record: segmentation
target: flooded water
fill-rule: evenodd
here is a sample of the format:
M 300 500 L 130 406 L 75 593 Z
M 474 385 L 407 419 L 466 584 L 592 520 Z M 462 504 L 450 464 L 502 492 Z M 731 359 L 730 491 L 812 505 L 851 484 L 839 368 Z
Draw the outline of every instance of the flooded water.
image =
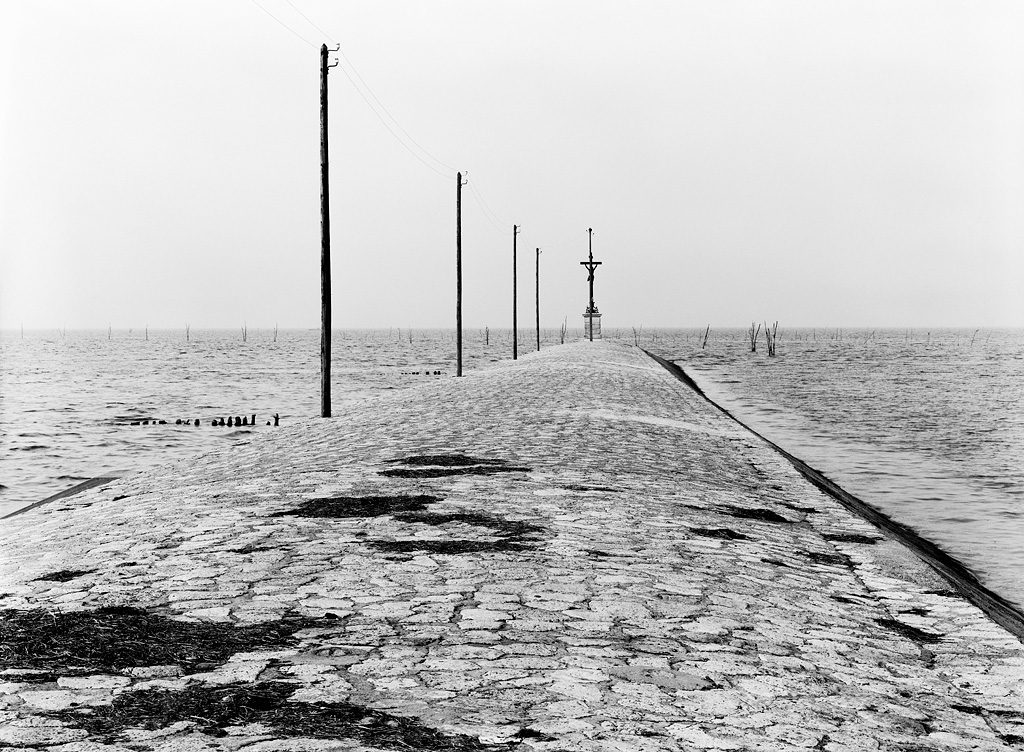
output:
M 191 331 L 187 341 L 185 331 L 90 331 L 4 332 L 0 342 L 0 516 L 106 472 L 141 470 L 193 455 L 249 436 L 252 430 L 265 430 L 276 412 L 282 425 L 320 414 L 320 333 L 314 330 L 248 331 L 244 342 L 240 330 Z M 456 369 L 454 331 L 396 329 L 335 331 L 332 340 L 332 413 L 341 416 L 346 403 L 386 390 L 405 388 L 429 379 L 453 376 Z M 464 370 L 471 370 L 511 355 L 511 331 L 465 330 L 464 335 Z M 255 413 L 257 426 L 212 428 L 215 418 L 244 417 L 249 421 Z M 524 331 L 520 337 L 520 352 L 535 346 L 535 337 Z M 558 332 L 545 332 L 549 345 L 558 342 Z M 176 420 L 192 421 L 194 425 L 175 425 Z
M 748 335 L 743 330 L 712 330 L 703 349 L 703 329 L 644 330 L 606 329 L 606 337 L 636 344 L 680 364 L 714 400 L 768 438 L 820 470 L 850 492 L 918 531 L 972 569 L 986 585 L 1024 608 L 1024 330 L 780 330 L 777 357 L 766 357 L 763 336 L 756 353 L 750 352 Z M 104 472 L 141 470 L 192 455 L 266 429 L 276 412 L 282 424 L 319 414 L 319 330 L 250 331 L 243 343 L 241 331 L 168 331 L 116 331 L 4 332 L 0 344 L 0 516 Z M 336 330 L 332 341 L 333 413 L 339 417 L 351 400 L 455 374 L 455 347 L 453 330 Z M 511 356 L 510 330 L 474 330 L 464 332 L 464 367 L 467 372 Z M 255 415 L 256 426 L 213 428 L 211 419 Z M 520 353 L 536 347 L 532 331 L 520 335 Z M 542 331 L 544 348 L 559 343 L 558 330 Z M 198 420 L 202 425 L 175 425 L 175 420 Z
M 782 332 L 776 357 L 766 357 L 763 334 L 756 353 L 750 352 L 748 333 L 736 330 L 712 333 L 703 351 L 695 336 L 660 339 L 647 348 L 680 364 L 713 400 L 772 441 L 824 473 L 848 491 L 925 536 L 968 566 L 984 583 L 1018 605 L 1024 607 L 1024 330 L 823 330 L 801 329 Z

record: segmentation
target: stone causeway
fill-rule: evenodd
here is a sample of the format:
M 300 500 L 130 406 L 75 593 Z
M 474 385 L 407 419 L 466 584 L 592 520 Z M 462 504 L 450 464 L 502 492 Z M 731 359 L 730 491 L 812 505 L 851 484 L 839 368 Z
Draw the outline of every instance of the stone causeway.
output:
M 564 344 L 458 378 L 440 379 L 356 403 L 330 419 L 311 419 L 43 505 L 0 523 L 0 748 L 59 752 L 407 750 L 636 751 L 681 750 L 1024 750 L 1024 646 L 904 545 L 810 484 L 783 455 L 703 398 L 640 348 L 600 341 Z

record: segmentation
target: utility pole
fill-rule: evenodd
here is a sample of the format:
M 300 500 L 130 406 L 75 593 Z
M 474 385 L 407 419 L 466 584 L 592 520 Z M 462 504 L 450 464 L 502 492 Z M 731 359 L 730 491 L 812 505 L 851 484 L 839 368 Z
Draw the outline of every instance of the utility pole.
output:
M 541 253 L 539 246 L 536 250 L 536 323 L 537 345 L 537 351 L 539 352 L 541 348 L 540 329 L 539 302 L 539 257 Z
M 457 277 L 456 284 L 457 290 L 456 323 L 457 368 L 456 376 L 462 377 L 462 248 L 461 225 L 461 189 L 463 184 L 462 173 L 458 171 L 457 176 L 457 216 L 456 257 Z
M 513 302 L 512 319 L 513 327 L 513 360 L 517 360 L 518 331 L 517 324 L 517 247 L 516 243 L 519 230 L 518 226 L 513 225 Z
M 320 49 L 321 67 L 321 85 L 320 94 L 321 116 L 320 120 L 321 142 L 321 285 L 322 311 L 321 348 L 321 417 L 331 417 L 330 373 L 331 359 L 331 290 L 329 194 L 328 145 L 328 70 L 338 63 L 328 64 L 328 48 L 324 43 Z

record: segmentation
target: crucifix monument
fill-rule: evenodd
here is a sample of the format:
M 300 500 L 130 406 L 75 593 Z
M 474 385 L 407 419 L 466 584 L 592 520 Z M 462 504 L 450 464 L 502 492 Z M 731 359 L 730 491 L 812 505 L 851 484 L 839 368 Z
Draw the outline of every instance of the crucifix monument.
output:
M 600 318 L 601 316 L 594 302 L 593 286 L 596 267 L 602 263 L 593 261 L 592 244 L 592 228 L 588 228 L 589 244 L 589 260 L 579 262 L 588 269 L 589 295 L 589 303 L 584 314 L 585 336 L 592 342 L 595 337 L 595 328 L 597 339 L 601 338 Z

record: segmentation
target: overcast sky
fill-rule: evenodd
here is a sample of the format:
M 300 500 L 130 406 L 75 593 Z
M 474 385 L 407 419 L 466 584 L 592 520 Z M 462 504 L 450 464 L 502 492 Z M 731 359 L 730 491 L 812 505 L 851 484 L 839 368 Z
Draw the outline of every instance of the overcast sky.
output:
M 682 2 L 512 1 L 350 2 L 311 0 L 5 0 L 0 12 L 0 327 L 21 327 L 314 327 L 319 325 L 319 45 L 338 42 L 345 57 L 329 76 L 334 327 L 455 326 L 455 170 L 469 172 L 463 196 L 464 322 L 473 327 L 511 325 L 512 223 L 523 225 L 519 240 L 520 322 L 533 322 L 535 247 L 541 247 L 541 324 L 579 326 L 586 301 L 587 227 L 594 228 L 595 296 L 606 326 L 744 326 L 767 318 L 787 326 L 1024 326 L 1024 2 Z

